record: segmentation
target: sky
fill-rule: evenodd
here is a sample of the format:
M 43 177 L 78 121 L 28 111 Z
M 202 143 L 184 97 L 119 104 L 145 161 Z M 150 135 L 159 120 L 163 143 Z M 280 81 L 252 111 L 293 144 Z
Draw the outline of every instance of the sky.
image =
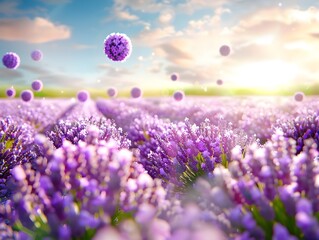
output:
M 2 65 L 0 69 L 0 86 L 29 86 L 34 79 L 41 79 L 45 86 L 60 89 L 99 89 L 113 87 L 120 89 L 129 89 L 136 86 L 145 89 L 185 88 L 195 86 L 203 87 L 216 86 L 217 79 L 222 79 L 225 87 L 237 87 L 267 89 L 283 88 L 295 84 L 311 84 L 319 80 L 319 1 L 315 0 L 216 0 L 212 1 L 200 0 L 90 0 L 0 0 L 0 53 L 15 52 L 21 57 L 21 64 L 17 70 L 8 70 Z M 125 33 L 132 41 L 132 55 L 124 62 L 112 62 L 104 53 L 103 40 L 112 32 Z M 31 60 L 30 52 L 36 49 L 42 50 L 44 56 L 41 62 Z M 231 47 L 230 56 L 220 56 L 219 48 L 225 44 Z M 177 82 L 170 81 L 170 75 L 175 72 L 180 75 Z

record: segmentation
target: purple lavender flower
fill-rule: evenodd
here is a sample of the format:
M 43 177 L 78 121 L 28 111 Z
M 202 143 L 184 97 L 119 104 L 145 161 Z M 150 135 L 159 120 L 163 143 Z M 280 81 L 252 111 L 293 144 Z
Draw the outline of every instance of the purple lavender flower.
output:
M 219 50 L 219 51 L 222 57 L 223 56 L 228 56 L 230 53 L 230 47 L 227 45 L 222 45 Z
M 219 79 L 216 81 L 217 85 L 222 85 L 223 84 L 223 80 Z
M 131 97 L 134 98 L 140 98 L 142 95 L 142 90 L 141 89 L 137 87 L 133 87 L 131 90 Z
M 20 97 L 24 102 L 30 102 L 33 98 L 34 96 L 32 91 L 30 90 L 25 90 L 21 92 Z
M 116 127 L 116 125 L 109 120 L 102 118 L 94 118 L 92 117 L 88 119 L 87 118 L 76 120 L 60 120 L 58 123 L 51 126 L 51 129 L 47 130 L 46 135 L 53 143 L 56 148 L 62 147 L 63 140 L 67 140 L 77 145 L 79 141 L 84 141 L 90 143 L 94 143 L 99 140 L 103 140 L 107 141 L 111 139 L 117 142 L 120 147 L 127 148 L 130 146 L 130 141 L 126 138 L 121 129 Z
M 0 120 L 0 184 L 1 188 L 0 193 L 0 202 L 5 201 L 10 194 L 10 191 L 7 187 L 7 181 L 11 175 L 11 171 L 15 166 L 29 162 L 33 162 L 37 156 L 35 150 L 36 147 L 33 143 L 33 138 L 32 133 L 29 128 L 25 125 L 17 127 L 14 123 L 12 119 L 10 117 Z
M 176 73 L 172 73 L 170 78 L 171 78 L 172 81 L 176 81 L 179 77 L 180 76 Z
M 174 92 L 173 96 L 176 101 L 182 101 L 185 95 L 183 91 L 177 91 L 175 92 Z
M 12 86 L 10 89 L 9 87 L 6 91 L 6 93 L 7 97 L 12 98 L 14 98 L 16 94 L 16 92 L 14 88 Z
M 117 92 L 118 93 L 116 88 L 111 87 L 111 89 L 110 87 L 107 91 L 108 96 L 112 98 L 115 98 L 117 96 Z
M 304 97 L 304 93 L 302 92 L 298 92 L 296 93 L 295 93 L 294 97 L 295 101 L 299 102 L 303 101 Z
M 43 53 L 39 50 L 35 50 L 31 52 L 31 57 L 34 61 L 38 61 L 42 60 L 43 56 Z
M 41 80 L 36 80 L 32 82 L 31 86 L 34 91 L 38 92 L 42 90 L 43 86 L 43 84 Z
M 130 40 L 126 34 L 120 33 L 113 33 L 109 35 L 108 35 L 104 41 L 104 51 L 108 58 L 114 61 L 125 61 L 130 55 L 132 51 L 132 45 Z
M 77 97 L 78 101 L 82 102 L 86 102 L 89 98 L 89 92 L 85 90 L 82 90 L 77 93 Z
M 137 146 L 140 151 L 140 161 L 152 177 L 157 177 L 175 184 L 179 187 L 184 187 L 192 183 L 200 176 L 207 174 L 212 173 L 216 164 L 223 164 L 226 166 L 230 160 L 231 149 L 238 144 L 246 144 L 247 140 L 247 136 L 238 135 L 236 130 L 232 130 L 229 126 L 224 129 L 211 125 L 209 120 L 207 120 L 199 126 L 192 124 L 187 120 L 178 124 L 166 123 L 163 121 L 146 117 L 142 120 L 136 120 L 129 132 L 128 137 L 134 142 L 138 142 Z
M 281 240 L 285 239 L 290 240 L 297 240 L 297 238 L 293 236 L 291 236 L 287 229 L 283 226 L 282 225 L 277 223 L 277 224 L 274 225 L 274 229 L 273 240 Z
M 9 52 L 5 54 L 2 59 L 3 64 L 6 68 L 11 69 L 17 69 L 19 67 L 20 63 L 20 58 L 16 53 L 12 52 Z
M 297 145 L 296 148 L 296 154 L 298 154 L 303 150 L 304 142 L 308 139 L 313 139 L 316 143 L 318 147 L 319 145 L 319 117 L 317 113 L 312 113 L 298 116 L 294 119 L 286 122 L 279 125 L 280 128 L 283 132 L 284 136 L 296 140 Z
M 65 140 L 60 148 L 55 150 L 49 145 L 45 138 L 38 138 L 37 142 L 45 151 L 44 156 L 36 160 L 33 168 L 31 164 L 15 167 L 12 171 L 13 176 L 10 180 L 10 185 L 13 190 L 13 196 L 0 211 L 0 217 L 5 216 L 12 221 L 13 228 L 29 234 L 34 238 L 54 237 L 64 236 L 68 238 L 80 237 L 86 235 L 93 236 L 96 230 L 109 224 L 118 225 L 122 219 L 133 217 L 143 203 L 150 204 L 159 208 L 163 204 L 165 193 L 159 180 L 153 180 L 140 165 L 133 161 L 132 154 L 127 148 L 119 150 L 117 144 L 113 141 L 98 141 L 93 144 L 87 144 L 83 142 L 74 145 Z
M 318 214 L 318 199 L 319 189 L 316 183 L 319 172 L 318 162 L 314 161 L 318 155 L 315 145 L 312 140 L 305 141 L 304 151 L 295 157 L 296 148 L 294 140 L 285 138 L 282 132 L 278 131 L 272 137 L 271 141 L 267 142 L 263 147 L 251 146 L 246 150 L 246 154 L 240 162 L 232 162 L 230 167 L 232 175 L 236 180 L 230 187 L 231 194 L 236 202 L 243 204 L 245 211 L 251 211 L 254 218 L 265 234 L 266 238 L 284 235 L 307 239 L 316 239 L 318 236 L 318 223 L 313 215 Z M 275 228 L 276 233 L 273 236 L 269 226 L 274 219 L 279 225 Z M 233 156 L 234 160 L 239 157 Z M 305 197 L 303 200 L 301 196 Z

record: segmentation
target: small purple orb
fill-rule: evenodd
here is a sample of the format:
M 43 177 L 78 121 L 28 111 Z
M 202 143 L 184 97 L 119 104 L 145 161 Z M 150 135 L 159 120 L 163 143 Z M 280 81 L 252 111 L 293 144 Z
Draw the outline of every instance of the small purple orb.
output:
M 77 97 L 78 101 L 82 102 L 86 102 L 89 98 L 89 92 L 85 90 L 82 90 L 77 93 Z
M 176 81 L 179 77 L 180 76 L 176 73 L 172 73 L 171 78 L 172 81 Z
M 140 88 L 136 87 L 135 87 L 131 89 L 131 97 L 134 98 L 140 98 L 142 95 L 142 90 Z
M 217 85 L 222 85 L 223 84 L 223 80 L 219 79 L 216 81 Z
M 32 91 L 30 90 L 23 90 L 20 95 L 20 96 L 23 101 L 28 102 L 32 100 L 34 96 Z
M 230 47 L 227 45 L 222 45 L 219 50 L 220 54 L 223 56 L 228 56 L 230 53 Z
M 119 61 L 121 62 L 126 60 L 130 55 L 132 51 L 132 46 L 131 41 L 127 35 L 126 34 L 118 33 L 113 33 L 108 35 L 104 41 L 104 51 L 108 58 L 114 61 Z
M 112 98 L 115 98 L 117 95 L 118 94 L 117 89 L 116 89 L 112 87 L 108 89 L 107 92 L 108 96 Z
M 7 97 L 12 98 L 14 98 L 16 94 L 16 92 L 14 88 L 12 86 L 10 89 L 9 87 L 6 91 L 6 93 Z
M 296 92 L 294 96 L 295 101 L 299 102 L 303 101 L 304 95 L 304 93 L 302 92 Z
M 183 91 L 177 90 L 179 91 L 174 92 L 173 96 L 176 102 L 177 101 L 182 101 L 183 100 L 185 95 Z
M 32 82 L 31 86 L 33 90 L 38 92 L 42 90 L 43 86 L 43 84 L 41 80 L 36 80 Z
M 31 57 L 34 61 L 38 61 L 42 60 L 43 55 L 41 51 L 39 50 L 35 50 L 31 52 Z
M 15 69 L 19 67 L 20 63 L 20 58 L 16 53 L 12 52 L 9 52 L 5 54 L 2 59 L 3 64 L 6 68 L 11 69 Z

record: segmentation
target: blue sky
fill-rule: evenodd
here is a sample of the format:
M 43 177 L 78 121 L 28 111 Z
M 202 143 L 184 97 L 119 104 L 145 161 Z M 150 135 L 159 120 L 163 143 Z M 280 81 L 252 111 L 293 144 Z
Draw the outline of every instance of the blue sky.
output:
M 2 66 L 0 70 L 1 86 L 27 86 L 35 79 L 43 80 L 45 86 L 63 89 L 99 89 L 114 86 L 120 89 L 129 89 L 135 85 L 147 89 L 185 88 L 192 86 L 216 86 L 216 79 L 223 79 L 225 87 L 240 86 L 254 88 L 273 88 L 284 87 L 288 84 L 302 83 L 309 84 L 317 81 L 319 74 L 317 68 L 319 45 L 319 5 L 318 1 L 302 0 L 279 1 L 269 0 L 216 0 L 212 1 L 198 0 L 118 0 L 110 1 L 94 0 L 90 1 L 68 0 L 9 0 L 0 2 L 0 51 L 2 55 L 10 51 L 16 52 L 21 57 L 21 66 L 15 70 L 9 70 Z M 114 32 L 123 32 L 131 38 L 133 50 L 129 59 L 123 63 L 113 62 L 104 55 L 103 42 L 106 36 Z M 43 60 L 39 62 L 31 61 L 30 52 L 35 49 L 40 49 L 44 54 Z M 224 44 L 228 44 L 232 51 L 228 57 L 219 56 L 219 47 Z M 172 72 L 178 72 L 181 78 L 173 83 L 169 77 Z

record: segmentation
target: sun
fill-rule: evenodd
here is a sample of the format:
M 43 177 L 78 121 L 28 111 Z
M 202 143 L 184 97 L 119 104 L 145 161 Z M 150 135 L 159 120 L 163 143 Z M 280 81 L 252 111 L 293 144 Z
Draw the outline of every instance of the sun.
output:
M 232 74 L 232 78 L 234 79 L 234 85 L 242 87 L 257 88 L 270 89 L 274 89 L 292 84 L 298 75 L 300 70 L 298 66 L 281 60 L 268 60 L 266 61 L 262 61 L 244 64 L 237 67 Z

